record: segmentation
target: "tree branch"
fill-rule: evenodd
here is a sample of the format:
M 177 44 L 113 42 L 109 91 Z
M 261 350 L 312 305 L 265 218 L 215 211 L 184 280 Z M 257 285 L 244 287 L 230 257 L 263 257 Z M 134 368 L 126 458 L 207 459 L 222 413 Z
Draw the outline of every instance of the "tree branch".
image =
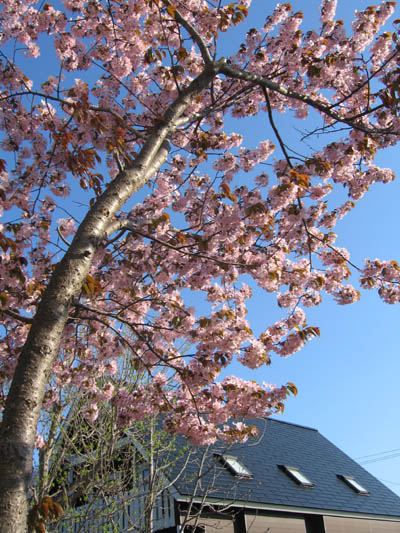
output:
M 59 226 L 56 229 L 57 232 L 62 241 L 65 245 L 69 247 L 70 245 L 70 243 L 66 240 L 62 234 L 62 233 Z
M 162 0 L 165 6 L 173 8 L 174 18 L 178 23 L 182 25 L 189 34 L 193 40 L 198 46 L 203 59 L 205 64 L 209 65 L 213 63 L 211 56 L 207 47 L 197 31 L 195 29 L 181 14 L 168 0 Z
M 293 168 L 290 157 L 286 149 L 285 145 L 275 124 L 273 117 L 271 105 L 267 90 L 263 85 L 262 89 L 266 103 L 269 121 L 277 139 L 281 149 L 287 162 L 289 167 Z
M 4 309 L 0 311 L 4 312 L 3 313 L 23 323 L 28 324 L 32 324 L 33 322 L 33 318 L 26 317 L 20 314 L 9 309 Z
M 224 74 L 228 77 L 250 82 L 280 94 L 288 98 L 302 102 L 319 111 L 323 114 L 333 119 L 338 122 L 348 124 L 353 128 L 368 134 L 382 134 L 399 135 L 390 128 L 380 129 L 372 129 L 365 126 L 359 122 L 355 122 L 354 118 L 346 118 L 333 111 L 330 107 L 310 97 L 301 94 L 295 91 L 288 89 L 273 81 L 243 70 L 238 70 L 225 64 L 220 67 L 220 73 Z
M 191 252 L 184 250 L 173 245 L 165 241 L 163 241 L 155 237 L 140 230 L 134 225 L 132 221 L 124 219 L 126 220 L 119 220 L 114 222 L 110 225 L 107 233 L 109 235 L 116 231 L 131 231 L 131 232 L 141 236 L 161 245 L 171 249 L 181 254 L 213 261 L 217 263 L 222 264 L 229 266 L 234 266 L 244 268 L 248 268 L 249 265 L 242 263 L 236 263 L 223 260 L 219 258 L 199 253 Z

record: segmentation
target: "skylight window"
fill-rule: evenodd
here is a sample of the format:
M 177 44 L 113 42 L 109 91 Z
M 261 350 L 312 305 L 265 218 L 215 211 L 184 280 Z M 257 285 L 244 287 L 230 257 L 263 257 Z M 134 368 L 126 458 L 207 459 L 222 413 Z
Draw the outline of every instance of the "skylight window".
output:
M 366 489 L 355 479 L 352 476 L 338 475 L 339 478 L 343 480 L 346 484 L 356 492 L 363 495 L 369 495 L 369 491 Z
M 237 457 L 230 455 L 223 454 L 218 456 L 221 462 L 230 469 L 233 474 L 240 477 L 252 477 L 252 473 L 247 468 Z
M 314 485 L 297 467 L 293 467 L 284 465 L 278 465 L 281 470 L 282 470 L 292 479 L 298 484 L 304 487 L 308 487 L 312 488 Z

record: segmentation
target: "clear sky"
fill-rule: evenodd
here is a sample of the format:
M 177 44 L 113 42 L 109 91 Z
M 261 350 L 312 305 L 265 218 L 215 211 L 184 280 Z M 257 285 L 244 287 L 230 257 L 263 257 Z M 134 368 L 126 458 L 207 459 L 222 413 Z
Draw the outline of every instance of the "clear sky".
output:
M 297 397 L 289 399 L 281 419 L 315 428 L 350 456 L 357 460 L 375 476 L 400 495 L 400 430 L 399 419 L 400 397 L 400 307 L 384 304 L 375 292 L 362 291 L 361 301 L 350 306 L 339 306 L 326 297 L 319 307 L 308 310 L 308 324 L 321 328 L 321 337 L 309 342 L 304 349 L 287 359 L 274 358 L 272 365 L 258 372 L 257 378 L 280 385 L 291 380 L 300 390 Z M 339 234 L 338 244 L 349 249 L 352 261 L 361 266 L 365 257 L 400 260 L 399 232 L 400 224 L 400 184 L 398 180 L 388 185 L 375 185 L 351 213 L 337 225 L 335 232 Z M 267 295 L 256 292 L 252 300 L 249 316 L 254 331 L 261 330 L 270 322 L 271 305 Z M 293 0 L 292 4 L 295 11 L 303 11 L 305 17 L 302 27 L 304 31 L 315 27 L 318 21 L 320 1 L 316 0 Z M 259 27 L 276 4 L 273 0 L 254 0 L 247 23 L 250 27 Z M 355 9 L 361 10 L 371 4 L 366 0 L 338 0 L 337 18 L 342 18 L 349 28 Z M 393 168 L 400 179 L 400 149 L 396 147 L 381 154 L 378 160 L 380 166 Z M 276 116 L 277 122 L 286 141 L 294 134 L 292 122 L 283 116 Z M 254 134 L 259 140 L 263 135 L 263 125 L 258 121 Z M 241 376 L 254 379 L 254 373 L 241 370 Z M 400 5 L 393 19 L 400 16 Z M 381 453 L 393 450 L 389 455 Z M 355 278 L 352 283 L 358 288 Z

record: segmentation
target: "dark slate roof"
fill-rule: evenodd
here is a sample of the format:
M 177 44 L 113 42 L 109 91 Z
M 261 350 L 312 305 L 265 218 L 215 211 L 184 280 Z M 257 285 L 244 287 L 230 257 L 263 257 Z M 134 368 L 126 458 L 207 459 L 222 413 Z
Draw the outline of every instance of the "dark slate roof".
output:
M 291 508 L 295 507 L 331 511 L 390 516 L 400 518 L 400 498 L 348 456 L 314 429 L 271 419 L 266 420 L 247 420 L 259 429 L 259 439 L 231 447 L 226 453 L 238 457 L 253 474 L 252 479 L 235 477 L 228 469 L 215 459 L 214 454 L 221 451 L 221 445 L 211 447 L 206 465 L 209 471 L 201 480 L 201 487 L 195 496 L 200 496 L 205 490 L 210 498 L 226 499 L 232 502 L 245 502 L 254 506 L 265 504 L 275 506 Z M 194 485 L 199 457 L 187 465 L 185 478 L 180 478 L 175 487 L 182 496 L 193 494 Z M 278 465 L 285 465 L 299 468 L 315 485 L 311 488 L 303 487 L 295 483 Z M 355 492 L 340 479 L 336 475 L 346 475 L 354 477 L 371 494 L 362 495 Z

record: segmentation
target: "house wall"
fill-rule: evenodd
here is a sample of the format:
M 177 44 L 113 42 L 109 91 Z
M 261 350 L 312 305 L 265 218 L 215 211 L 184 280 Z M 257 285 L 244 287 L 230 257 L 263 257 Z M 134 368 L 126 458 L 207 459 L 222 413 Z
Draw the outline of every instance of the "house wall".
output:
M 233 520 L 228 517 L 224 518 L 218 517 L 200 517 L 196 525 L 198 528 L 205 527 L 205 533 L 264 533 L 268 530 L 268 533 L 306 533 L 306 527 L 304 519 L 299 517 L 293 517 L 265 516 L 253 514 L 247 514 L 245 517 L 245 526 L 243 527 L 234 524 Z M 193 520 L 187 523 L 188 526 L 194 526 L 196 522 Z
M 184 527 L 188 526 L 188 527 L 196 525 L 196 527 L 201 528 L 205 528 L 205 533 L 234 533 L 234 524 L 232 519 L 226 518 L 218 518 L 204 517 L 200 517 L 198 521 L 194 519 L 186 523 Z M 183 519 L 183 516 L 180 518 Z
M 314 514 L 287 513 L 276 511 L 269 512 L 246 509 L 232 508 L 218 512 L 218 508 L 197 509 L 201 515 L 198 520 L 194 518 L 185 524 L 194 528 L 183 531 L 185 533 L 277 533 L 400 533 L 400 521 L 351 518 Z M 183 524 L 186 516 L 183 504 L 177 514 L 178 523 Z M 177 532 L 181 531 L 178 525 Z
M 325 532 L 328 533 L 400 533 L 400 522 L 376 520 L 358 519 L 338 517 L 324 516 Z
M 306 528 L 304 519 L 300 518 L 270 516 L 252 515 L 246 515 L 246 533 L 264 533 L 267 531 L 270 533 L 306 533 Z

